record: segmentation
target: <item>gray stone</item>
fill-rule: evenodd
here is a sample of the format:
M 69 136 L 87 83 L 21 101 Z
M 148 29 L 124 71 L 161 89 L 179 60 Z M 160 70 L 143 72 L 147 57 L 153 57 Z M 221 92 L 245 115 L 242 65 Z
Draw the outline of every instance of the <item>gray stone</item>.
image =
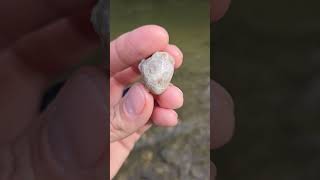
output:
M 139 65 L 139 69 L 146 87 L 154 94 L 158 95 L 163 93 L 167 88 L 169 85 L 173 75 L 174 71 L 174 58 L 166 52 L 156 52 L 149 58 L 145 60 L 145 59 L 142 60 Z

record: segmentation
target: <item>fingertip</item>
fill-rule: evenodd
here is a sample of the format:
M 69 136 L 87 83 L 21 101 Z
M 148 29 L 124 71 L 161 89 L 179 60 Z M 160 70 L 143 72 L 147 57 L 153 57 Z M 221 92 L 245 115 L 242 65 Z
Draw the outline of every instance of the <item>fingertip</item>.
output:
M 175 111 L 171 109 L 167 109 L 159 107 L 155 107 L 152 114 L 151 118 L 154 124 L 160 126 L 165 127 L 169 127 L 176 126 L 178 123 L 178 115 Z
M 183 93 L 179 88 L 173 85 L 170 85 L 166 90 L 165 92 L 160 95 L 156 97 L 158 103 L 160 107 L 164 108 L 173 109 L 178 109 L 182 107 L 184 102 Z
M 136 83 L 130 87 L 128 91 L 119 103 L 113 104 L 110 110 L 110 141 L 113 142 L 127 137 L 142 127 L 149 121 L 154 109 L 154 101 L 153 97 L 146 89 L 141 83 Z
M 145 39 L 149 41 L 150 42 L 157 46 L 153 46 L 156 47 L 155 51 L 158 50 L 163 49 L 168 45 L 169 41 L 169 34 L 166 29 L 158 25 L 145 25 L 138 28 L 133 31 L 137 36 L 136 37 L 140 39 L 138 40 Z
M 124 119 L 127 119 L 132 121 L 137 119 L 138 118 L 145 117 L 141 119 L 149 119 L 146 117 L 150 117 L 151 115 L 154 104 L 154 101 L 152 96 L 144 86 L 143 84 L 139 83 L 135 83 L 128 91 L 124 97 L 123 104 L 123 111 L 125 115 Z
M 113 75 L 124 70 L 125 69 L 132 66 L 136 64 L 143 59 L 149 56 L 157 51 L 162 51 L 168 46 L 169 40 L 169 35 L 167 31 L 163 27 L 156 25 L 145 25 L 122 35 L 110 43 L 110 74 Z
M 175 65 L 174 63 L 175 68 L 179 68 L 181 66 L 183 59 L 183 54 L 181 50 L 175 45 L 169 44 L 165 49 L 165 51 L 169 53 L 175 60 Z
M 156 37 L 157 36 L 160 40 L 161 38 L 167 45 L 169 42 L 169 34 L 165 28 L 161 26 L 157 25 L 147 25 L 145 26 L 148 30 L 149 28 L 149 31 L 154 33 Z

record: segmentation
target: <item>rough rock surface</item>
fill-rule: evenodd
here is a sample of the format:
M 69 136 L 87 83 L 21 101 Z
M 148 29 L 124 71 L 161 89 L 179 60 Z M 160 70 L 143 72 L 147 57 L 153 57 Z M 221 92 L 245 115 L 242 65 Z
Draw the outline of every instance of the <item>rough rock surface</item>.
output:
M 147 88 L 154 94 L 158 95 L 164 92 L 169 85 L 173 75 L 174 69 L 174 58 L 166 52 L 156 52 L 149 58 L 145 60 L 145 59 L 142 60 L 139 65 L 139 69 L 142 75 L 143 80 Z

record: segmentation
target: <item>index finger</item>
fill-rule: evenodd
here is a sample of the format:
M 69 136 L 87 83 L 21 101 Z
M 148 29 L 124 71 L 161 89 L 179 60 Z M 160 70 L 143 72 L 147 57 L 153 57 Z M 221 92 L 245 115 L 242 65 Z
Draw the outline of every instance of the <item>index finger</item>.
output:
M 125 69 L 134 65 L 140 61 L 140 60 L 149 56 L 154 52 L 164 50 L 167 46 L 169 42 L 169 36 L 166 30 L 160 26 L 154 25 L 147 25 L 136 29 L 133 31 L 126 33 L 122 35 L 118 38 L 110 43 L 110 74 L 111 76 Z

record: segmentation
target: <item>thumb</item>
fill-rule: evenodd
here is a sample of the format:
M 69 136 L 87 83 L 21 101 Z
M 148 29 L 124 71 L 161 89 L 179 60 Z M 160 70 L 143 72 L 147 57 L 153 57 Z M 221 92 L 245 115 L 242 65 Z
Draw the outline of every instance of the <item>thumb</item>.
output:
M 107 82 L 104 74 L 96 69 L 91 68 L 80 70 L 71 77 L 60 91 L 54 101 L 48 107 L 41 117 L 43 124 L 41 128 L 42 137 L 39 143 L 35 143 L 36 159 L 34 165 L 37 173 L 37 179 L 66 179 L 71 180 L 75 179 L 79 180 L 86 179 L 100 179 L 105 176 L 103 170 L 106 166 L 107 159 L 106 158 L 107 149 L 106 140 L 107 127 L 106 123 L 107 107 Z
M 126 95 L 120 100 L 118 104 L 111 106 L 110 113 L 110 142 L 112 142 L 123 139 L 123 138 L 127 137 L 145 125 L 149 120 L 153 110 L 154 105 L 154 101 L 153 97 L 145 88 L 141 83 L 137 83 L 131 87 Z

